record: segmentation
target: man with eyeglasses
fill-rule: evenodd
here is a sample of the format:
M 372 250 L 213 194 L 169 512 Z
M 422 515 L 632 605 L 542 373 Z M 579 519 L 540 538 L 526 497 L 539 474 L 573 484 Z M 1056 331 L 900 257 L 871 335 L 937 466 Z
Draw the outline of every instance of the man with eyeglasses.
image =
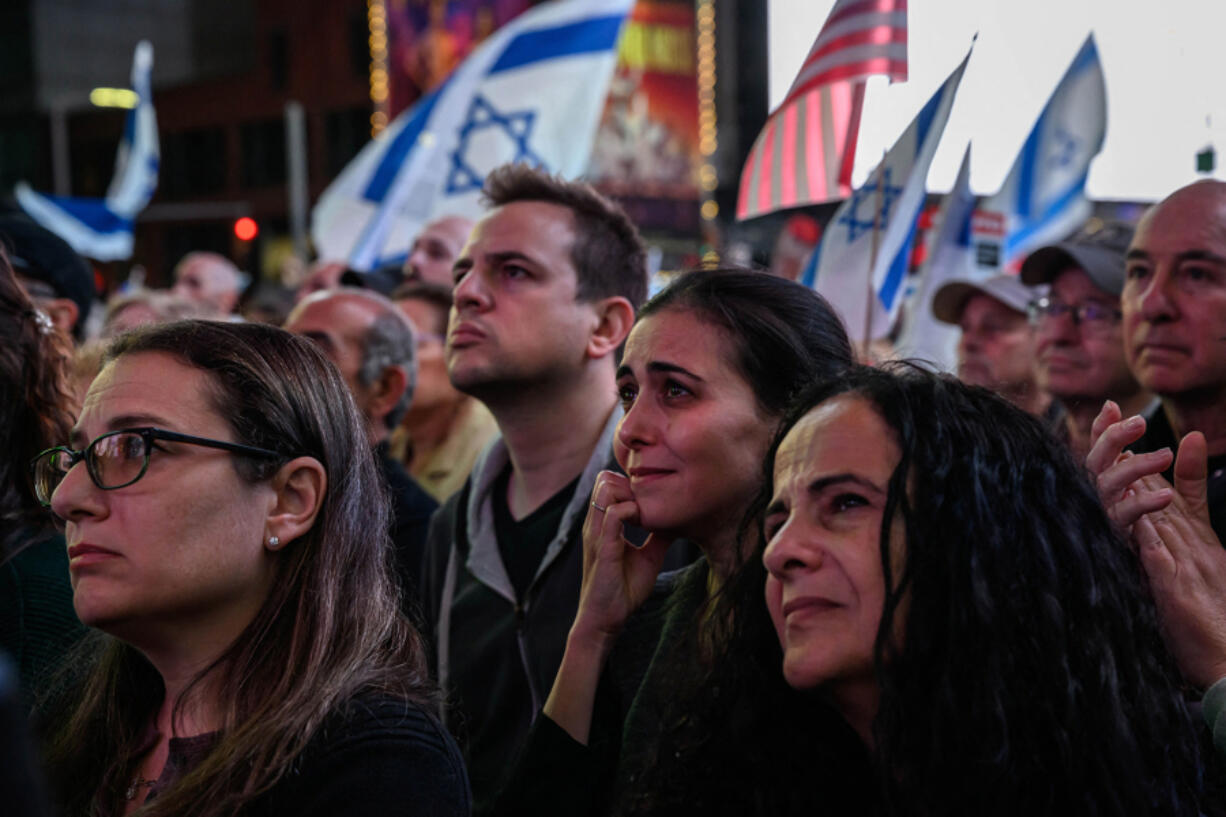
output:
M 1078 458 L 1084 458 L 1090 449 L 1092 423 L 1106 400 L 1114 400 L 1127 417 L 1145 411 L 1155 398 L 1139 384 L 1129 368 L 1124 349 L 1120 296 L 1124 286 L 1124 255 L 1133 232 L 1128 225 L 1092 220 L 1069 240 L 1040 248 L 1028 256 L 1021 267 L 1021 280 L 1030 286 L 1050 285 L 1049 293 L 1029 304 L 1029 316 L 1036 338 L 1036 371 L 1038 387 L 1056 399 L 1063 410 L 1057 430 Z
M 940 321 L 957 326 L 962 329 L 957 348 L 957 375 L 963 382 L 993 390 L 1023 410 L 1037 416 L 1046 416 L 1051 398 L 1036 385 L 1034 366 L 1034 334 L 1025 314 L 1029 303 L 1043 292 L 1024 285 L 1015 275 L 1003 274 L 984 279 L 953 279 L 942 285 L 933 296 L 933 315 Z

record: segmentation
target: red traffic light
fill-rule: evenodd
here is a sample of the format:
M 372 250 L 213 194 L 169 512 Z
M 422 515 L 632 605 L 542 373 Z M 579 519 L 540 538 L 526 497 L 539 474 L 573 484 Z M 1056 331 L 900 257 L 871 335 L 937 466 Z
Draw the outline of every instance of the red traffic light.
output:
M 249 217 L 241 217 L 234 222 L 234 233 L 237 238 L 242 241 L 251 241 L 257 236 L 259 231 L 257 222 L 253 219 Z

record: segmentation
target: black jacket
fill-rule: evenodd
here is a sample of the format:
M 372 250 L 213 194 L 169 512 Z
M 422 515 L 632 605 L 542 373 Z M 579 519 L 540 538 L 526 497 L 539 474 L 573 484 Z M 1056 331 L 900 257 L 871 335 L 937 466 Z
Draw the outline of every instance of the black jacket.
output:
M 421 815 L 425 817 L 464 817 L 470 813 L 470 796 L 462 759 L 454 742 L 435 719 L 413 704 L 374 696 L 362 696 L 324 722 L 289 772 L 246 810 L 254 817 L 302 817 L 344 815 L 383 817 L 390 815 Z
M 599 470 L 616 467 L 611 455 L 612 435 L 621 412 L 614 411 L 581 477 L 560 525 L 521 604 L 502 563 L 495 535 L 490 491 L 510 459 L 500 436 L 482 453 L 463 489 L 451 497 L 434 516 L 428 535 L 421 587 L 423 632 L 433 643 L 432 657 L 438 681 L 447 696 L 444 719 L 462 747 L 472 785 L 475 809 L 479 813 L 496 791 L 507 764 L 548 695 L 563 654 L 567 635 L 577 608 L 582 566 L 581 532 L 589 498 Z
M 389 532 L 395 552 L 395 569 L 400 582 L 407 612 L 414 609 L 426 539 L 432 514 L 438 509 L 438 503 L 408 473 L 401 463 L 390 457 L 388 442 L 384 442 L 375 447 L 376 460 L 388 489 L 391 504 L 392 522 Z
M 521 604 L 504 567 L 495 534 L 490 492 L 510 460 L 500 437 L 478 458 L 467 484 L 441 507 L 432 520 L 423 570 L 421 596 L 424 635 L 433 642 L 434 671 L 448 699 L 443 717 L 464 751 L 473 791 L 475 814 L 487 811 L 507 768 L 551 689 L 578 604 L 582 565 L 582 528 L 596 476 L 602 470 L 619 470 L 611 454 L 613 434 L 622 412 L 615 410 L 583 471 L 557 531 Z M 666 565 L 683 565 L 695 551 L 684 543 L 669 554 Z

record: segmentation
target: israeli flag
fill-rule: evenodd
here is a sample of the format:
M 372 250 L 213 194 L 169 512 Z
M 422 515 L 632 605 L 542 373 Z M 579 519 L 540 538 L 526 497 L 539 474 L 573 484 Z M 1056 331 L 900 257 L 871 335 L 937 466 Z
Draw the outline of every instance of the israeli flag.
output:
M 1092 33 L 1087 38 L 1034 125 L 1000 191 L 981 204 L 981 209 L 1004 214 L 1006 221 L 1006 234 L 1003 260 L 1006 267 L 1016 265 L 1033 249 L 1064 238 L 1076 230 L 1091 214 L 1091 205 L 1085 194 L 1090 162 L 1102 148 L 1106 126 L 1106 99 L 1103 72 Z
M 363 149 L 324 192 L 313 212 L 312 235 L 321 257 L 346 258 L 353 269 L 369 271 L 403 255 L 420 228 L 430 219 L 447 215 L 480 216 L 484 209 L 479 198 L 486 174 L 507 162 L 523 162 L 572 179 L 585 171 L 615 64 L 618 36 L 634 0 L 561 0 L 532 7 L 504 26 L 476 48 L 439 88 L 419 100 Z
M 117 154 L 114 175 L 104 199 L 56 196 L 35 192 L 26 182 L 19 182 L 14 190 L 17 201 L 24 211 L 46 228 L 68 242 L 78 254 L 101 261 L 122 260 L 132 256 L 134 219 L 147 205 L 156 191 L 160 158 L 156 118 L 152 100 L 150 79 L 153 60 L 153 47 L 148 41 L 140 41 L 135 50 L 131 77 L 132 89 L 138 96 L 138 104 L 127 114 L 124 133 Z
M 808 262 L 800 280 L 825 297 L 842 317 L 852 340 L 872 340 L 887 336 L 899 312 L 918 216 L 924 202 L 928 171 L 942 134 L 967 62 L 968 54 L 900 137 L 868 179 L 836 210 L 820 242 Z
M 921 268 L 913 295 L 908 297 L 895 350 L 900 357 L 914 359 L 928 363 L 937 371 L 954 372 L 956 365 L 956 349 L 961 333 L 960 328 L 936 320 L 932 310 L 932 302 L 937 290 L 950 279 L 989 278 L 990 274 L 977 274 L 971 238 L 971 224 L 976 200 L 970 188 L 970 147 L 968 143 L 955 184 L 941 203 L 935 235 L 930 244 L 927 259 Z

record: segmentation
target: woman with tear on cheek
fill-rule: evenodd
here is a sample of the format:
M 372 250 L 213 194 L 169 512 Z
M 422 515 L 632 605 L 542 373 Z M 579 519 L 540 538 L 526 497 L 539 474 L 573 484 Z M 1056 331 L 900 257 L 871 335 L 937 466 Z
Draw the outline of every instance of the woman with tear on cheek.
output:
M 1037 421 L 987 391 L 910 367 L 857 369 L 838 382 L 813 389 L 799 400 L 770 454 L 770 499 L 764 515 L 766 600 L 783 649 L 782 670 L 787 683 L 814 696 L 809 706 L 837 712 L 876 769 L 877 811 L 887 814 L 1004 814 L 1191 815 L 1220 811 L 1222 804 L 1201 790 L 1206 781 L 1222 778 L 1189 717 L 1133 553 L 1118 537 L 1085 473 Z
M 584 529 L 584 569 L 579 605 L 553 689 L 501 794 L 498 811 L 505 814 L 688 813 L 710 800 L 718 813 L 748 813 L 766 779 L 750 782 L 763 732 L 746 720 L 718 736 L 693 731 L 692 714 L 710 708 L 712 729 L 728 726 L 727 708 L 739 702 L 751 706 L 768 691 L 755 682 L 736 689 L 712 681 L 728 668 L 723 624 L 711 614 L 730 577 L 748 568 L 760 589 L 744 615 L 768 620 L 761 594 L 762 568 L 753 553 L 759 522 L 743 526 L 746 509 L 763 485 L 762 462 L 789 400 L 806 384 L 835 377 L 852 363 L 852 350 L 837 316 L 823 299 L 799 284 L 747 270 L 710 270 L 685 274 L 643 307 L 627 342 L 616 383 L 625 413 L 613 446 L 624 473 L 603 472 L 596 480 Z M 694 543 L 704 554 L 692 567 L 658 577 L 668 544 L 680 537 Z M 690 765 L 695 754 L 674 744 L 679 735 L 696 750 L 709 738 L 718 740 L 720 770 L 709 763 Z M 641 549 L 629 544 L 624 533 L 632 525 L 650 533 Z M 662 771 L 675 762 L 689 768 L 681 778 Z M 776 653 L 760 665 L 778 677 Z

